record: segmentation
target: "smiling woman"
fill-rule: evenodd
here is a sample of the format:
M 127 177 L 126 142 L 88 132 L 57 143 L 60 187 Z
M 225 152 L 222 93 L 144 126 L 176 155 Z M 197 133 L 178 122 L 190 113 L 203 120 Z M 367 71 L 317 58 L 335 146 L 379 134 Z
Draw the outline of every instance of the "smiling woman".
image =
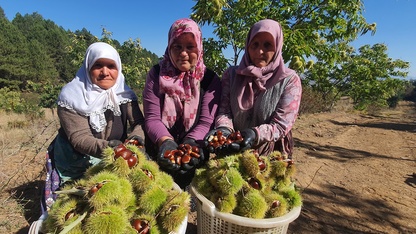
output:
M 143 101 L 144 113 L 146 117 L 145 122 L 146 151 L 164 170 L 172 175 L 177 183 L 183 188 L 189 184 L 197 167 L 203 165 L 208 155 L 202 148 L 202 140 L 204 136 L 211 128 L 216 114 L 221 92 L 221 83 L 219 77 L 204 65 L 203 52 L 202 33 L 197 23 L 190 19 L 184 18 L 175 21 L 171 26 L 168 35 L 168 44 L 162 60 L 149 71 L 143 93 Z M 177 150 L 180 144 L 188 144 L 199 151 L 199 157 L 183 163 L 178 163 L 168 157 L 173 150 Z
M 197 62 L 198 56 L 198 49 L 193 34 L 189 33 L 184 33 L 175 39 L 169 51 L 172 61 L 177 68 L 181 71 L 185 72 L 195 68 Z
M 274 151 L 280 151 L 284 157 L 291 159 L 294 145 L 291 131 L 297 117 L 302 93 L 301 80 L 295 71 L 286 67 L 282 57 L 283 41 L 283 32 L 279 23 L 270 19 L 264 19 L 256 23 L 251 27 L 246 40 L 246 51 L 238 67 L 230 67 L 224 72 L 222 80 L 223 91 L 218 115 L 215 122 L 216 128 L 208 133 L 205 138 L 206 144 L 220 131 L 222 135 L 228 137 L 231 133 L 240 131 L 243 139 L 240 143 L 234 143 L 221 149 L 223 154 L 236 153 L 244 151 L 251 148 L 258 151 L 259 155 L 267 155 Z
M 60 128 L 57 135 L 48 148 L 47 166 L 49 175 L 46 180 L 44 204 L 45 212 L 54 202 L 54 196 L 52 192 L 67 183 L 83 177 L 86 170 L 91 166 L 95 165 L 101 161 L 103 151 L 108 147 L 114 147 L 131 139 L 137 140 L 139 144 L 144 145 L 144 139 L 138 135 L 143 133 L 141 127 L 144 121 L 143 115 L 139 107 L 136 94 L 126 85 L 119 54 L 110 44 L 98 42 L 90 45 L 86 51 L 84 60 L 74 79 L 63 87 L 59 95 L 57 111 L 60 123 Z M 127 138 L 128 126 L 131 132 Z

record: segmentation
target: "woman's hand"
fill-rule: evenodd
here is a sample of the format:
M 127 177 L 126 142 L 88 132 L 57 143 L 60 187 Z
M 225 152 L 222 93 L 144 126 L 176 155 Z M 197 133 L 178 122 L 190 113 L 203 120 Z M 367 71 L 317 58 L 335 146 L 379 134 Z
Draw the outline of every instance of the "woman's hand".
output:
M 161 168 L 162 168 L 168 171 L 178 171 L 180 168 L 180 166 L 174 162 L 171 162 L 169 158 L 165 158 L 165 152 L 168 151 L 176 150 L 178 148 L 178 144 L 173 140 L 171 139 L 167 139 L 166 141 L 165 139 L 159 147 L 159 150 L 157 156 L 157 162 Z
M 185 138 L 182 144 L 188 144 L 193 147 L 191 148 L 197 147 L 199 156 L 198 158 L 194 157 L 191 158 L 190 162 L 186 164 L 182 164 L 181 171 L 182 174 L 186 173 L 186 172 L 191 170 L 200 166 L 204 163 L 205 158 L 204 155 L 204 151 L 194 139 L 190 138 Z
M 224 136 L 226 139 L 231 133 L 231 132 L 228 128 L 224 127 L 218 127 L 220 128 L 216 128 L 209 131 L 204 138 L 204 145 L 210 153 L 214 153 L 215 151 L 216 150 L 212 147 L 209 147 L 210 142 L 220 131 L 223 137 Z
M 255 131 L 251 128 L 248 128 L 241 131 L 241 136 L 243 137 L 243 141 L 240 144 L 240 151 L 244 151 L 253 147 L 256 139 L 257 139 L 257 135 Z
M 131 143 L 137 146 L 143 146 L 144 148 L 145 143 L 143 138 L 137 135 L 131 135 L 133 136 L 129 136 L 126 140 L 125 143 Z
M 112 140 L 108 141 L 108 146 L 112 148 L 116 147 L 121 144 L 124 144 L 119 140 L 113 139 L 115 140 Z

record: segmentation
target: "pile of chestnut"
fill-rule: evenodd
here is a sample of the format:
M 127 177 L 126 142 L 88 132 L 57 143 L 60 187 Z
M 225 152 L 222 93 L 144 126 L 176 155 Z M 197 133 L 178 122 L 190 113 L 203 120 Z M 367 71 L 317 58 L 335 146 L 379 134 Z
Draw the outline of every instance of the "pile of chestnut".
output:
M 167 150 L 164 154 L 164 158 L 166 158 L 170 160 L 173 164 L 176 164 L 180 166 L 184 164 L 187 164 L 192 160 L 190 159 L 195 158 L 199 159 L 200 157 L 199 147 L 196 146 L 192 146 L 188 144 L 179 144 L 176 150 Z
M 127 161 L 129 168 L 130 168 L 134 167 L 137 163 L 138 159 L 137 155 L 134 153 L 123 144 L 120 144 L 114 148 L 114 154 L 115 152 L 114 159 L 116 159 L 120 157 Z
M 243 138 L 241 134 L 238 130 L 232 133 L 226 137 L 227 136 L 224 136 L 221 130 L 218 130 L 215 135 L 211 136 L 210 137 L 208 140 L 208 145 L 207 147 L 210 152 L 214 152 L 219 148 L 230 145 L 232 143 L 236 143 L 238 144 L 242 142 L 243 140 Z

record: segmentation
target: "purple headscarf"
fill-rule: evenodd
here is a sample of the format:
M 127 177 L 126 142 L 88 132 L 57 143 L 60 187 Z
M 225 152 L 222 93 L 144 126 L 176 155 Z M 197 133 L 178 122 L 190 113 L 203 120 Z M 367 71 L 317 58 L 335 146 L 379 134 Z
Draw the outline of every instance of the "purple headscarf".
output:
M 263 91 L 270 87 L 275 85 L 279 81 L 296 72 L 284 66 L 282 55 L 283 39 L 283 34 L 282 29 L 279 23 L 270 19 L 264 19 L 254 24 L 251 28 L 246 39 L 245 52 L 237 70 L 237 79 L 241 80 L 236 88 L 239 94 L 237 98 L 241 109 L 247 110 L 253 107 L 255 91 L 259 90 Z M 260 32 L 267 32 L 275 39 L 275 53 L 270 63 L 263 67 L 256 67 L 251 61 L 249 56 L 248 49 L 252 39 Z

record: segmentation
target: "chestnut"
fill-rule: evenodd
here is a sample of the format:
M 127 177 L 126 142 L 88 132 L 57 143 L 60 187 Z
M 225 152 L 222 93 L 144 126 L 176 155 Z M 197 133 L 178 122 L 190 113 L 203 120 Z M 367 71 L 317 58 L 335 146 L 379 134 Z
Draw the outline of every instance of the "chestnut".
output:
M 181 158 L 181 162 L 185 164 L 189 163 L 191 159 L 191 156 L 187 154 L 185 155 Z
M 192 146 L 192 150 L 191 148 L 192 152 L 199 153 L 199 149 L 200 150 L 198 146 Z
M 274 201 L 273 201 L 271 206 L 272 208 L 276 208 L 280 206 L 280 201 L 276 200 Z
M 149 222 L 145 220 L 135 219 L 132 222 L 132 227 L 138 231 L 138 233 L 145 234 L 149 233 L 150 228 L 149 223 Z
M 252 187 L 257 190 L 260 190 L 261 189 L 261 185 L 259 181 L 258 180 L 254 178 L 250 178 L 248 182 L 250 185 Z
M 121 151 L 117 153 L 116 152 L 115 158 L 121 157 L 126 160 L 132 156 L 133 152 L 130 150 L 126 148 L 126 149 Z
M 195 158 L 199 158 L 200 156 L 200 154 L 196 152 L 191 152 L 190 156 Z
M 89 193 L 91 196 L 95 194 L 99 189 L 95 184 L 89 191 Z
M 116 154 L 122 151 L 127 149 L 125 145 L 124 144 L 120 144 L 114 148 L 114 153 Z
M 65 218 L 65 222 L 66 221 L 71 218 L 75 216 L 75 210 L 73 209 L 71 210 L 66 214 L 64 220 Z
M 99 190 L 104 184 L 102 183 L 97 183 L 96 186 Z
M 151 179 L 153 179 L 153 175 L 150 171 L 146 169 L 142 169 L 145 174 Z
M 164 158 L 170 158 L 171 156 L 171 151 L 165 151 L 164 154 Z
M 265 160 L 260 159 L 262 158 L 257 158 L 257 160 L 260 171 L 264 171 L 266 169 L 266 165 L 264 161 Z
M 127 159 L 127 161 L 129 168 L 130 168 L 134 167 L 137 163 L 138 159 L 136 155 L 135 154 L 131 154 L 133 155 L 131 156 Z

